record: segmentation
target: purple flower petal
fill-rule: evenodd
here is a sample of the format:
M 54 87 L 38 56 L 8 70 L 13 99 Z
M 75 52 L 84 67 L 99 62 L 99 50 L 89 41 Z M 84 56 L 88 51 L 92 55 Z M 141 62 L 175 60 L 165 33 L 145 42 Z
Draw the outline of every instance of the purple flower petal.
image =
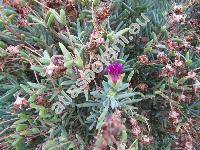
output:
M 111 78 L 114 83 L 116 83 L 118 81 L 120 76 L 123 72 L 123 65 L 122 64 L 118 62 L 114 62 L 114 63 L 109 65 L 106 70 L 108 74 Z

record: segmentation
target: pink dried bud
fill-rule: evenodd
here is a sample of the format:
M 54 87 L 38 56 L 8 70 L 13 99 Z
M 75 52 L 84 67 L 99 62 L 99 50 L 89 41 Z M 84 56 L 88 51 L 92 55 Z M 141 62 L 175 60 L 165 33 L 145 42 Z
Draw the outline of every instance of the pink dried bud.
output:
M 170 26 L 173 26 L 174 24 L 183 22 L 185 19 L 185 15 L 183 14 L 177 14 L 173 12 L 172 12 L 170 16 L 168 16 L 168 22 Z
M 21 105 L 24 106 L 28 107 L 29 105 L 28 101 L 25 99 L 23 100 L 22 101 Z
M 29 7 L 19 7 L 17 10 L 20 15 L 20 18 L 26 18 L 31 10 Z
M 179 117 L 179 113 L 177 111 L 173 110 L 171 111 L 170 111 L 169 115 L 171 118 L 175 118 Z
M 196 51 L 199 55 L 200 53 L 200 46 L 196 47 Z
M 192 137 L 188 134 L 184 133 L 182 133 L 179 138 L 179 141 L 177 141 L 176 147 L 179 147 L 180 149 L 187 150 L 192 150 L 193 148 L 193 141 Z
M 170 39 L 169 38 L 166 42 L 166 44 L 170 51 L 175 51 L 177 47 L 177 44 Z
M 121 122 L 121 119 L 119 114 L 118 115 L 114 114 L 112 116 L 108 116 L 106 119 L 105 123 L 104 124 L 101 128 L 101 130 L 97 138 L 100 139 L 101 139 L 101 144 L 99 145 L 101 145 L 105 148 L 108 144 L 115 143 L 116 139 L 117 141 L 119 137 L 121 133 L 121 132 L 124 127 Z M 120 112 L 116 112 L 118 113 Z
M 185 102 L 186 100 L 186 96 L 182 94 L 179 96 L 179 101 Z
M 180 60 L 175 60 L 175 63 L 174 63 L 176 67 L 180 67 L 184 66 L 184 62 Z
M 130 122 L 133 127 L 138 126 L 138 123 L 136 119 L 135 118 L 131 118 L 130 121 Z
M 114 117 L 119 118 L 121 118 L 122 111 L 118 110 L 116 110 L 114 114 Z
M 135 118 L 131 118 L 130 121 L 132 128 L 131 133 L 132 131 L 133 136 L 134 136 L 138 137 L 141 132 L 142 132 L 140 126 L 138 124 L 137 120 Z
M 190 25 L 194 26 L 198 26 L 198 24 L 199 24 L 197 19 L 190 19 L 188 23 Z
M 48 7 L 53 8 L 57 8 L 62 4 L 62 0 L 47 0 L 45 5 Z
M 200 83 L 196 78 L 195 83 L 193 86 L 195 91 L 195 93 L 200 93 Z
M 100 45 L 104 43 L 105 42 L 104 38 L 98 38 L 96 41 L 98 45 Z
M 184 42 L 183 40 L 183 46 L 187 48 L 191 46 L 190 43 L 185 40 Z
M 97 48 L 102 44 L 105 42 L 104 38 L 102 38 L 100 33 L 98 31 L 94 30 L 93 30 L 92 34 L 90 36 L 90 40 L 87 44 L 87 50 L 93 50 Z
M 163 52 L 158 52 L 157 57 L 157 58 L 161 63 L 166 65 L 167 63 L 168 65 L 169 59 L 165 53 Z
M 144 145 L 148 145 L 153 143 L 153 137 L 151 136 L 144 136 L 142 140 L 142 142 Z
M 172 110 L 171 110 L 169 114 L 169 118 L 172 119 L 173 124 L 176 124 L 180 122 L 179 118 L 180 116 L 180 114 L 174 109 Z
M 6 49 L 11 55 L 15 55 L 19 54 L 19 47 L 18 46 L 14 46 L 10 45 L 12 46 L 7 47 L 7 49 Z
M 64 56 L 62 55 L 55 55 L 51 57 L 51 64 L 50 62 L 49 66 L 46 67 L 46 71 L 45 71 L 47 76 L 54 77 L 58 77 L 62 75 L 65 75 L 66 71 L 67 68 L 64 66 Z
M 148 85 L 145 83 L 141 83 L 138 85 L 138 89 L 143 92 L 146 92 L 148 89 Z
M 107 17 L 108 19 L 108 17 L 110 14 L 110 7 L 106 5 L 103 5 L 103 7 L 99 7 L 98 10 L 95 11 L 96 18 L 98 22 L 104 21 Z
M 149 60 L 147 55 L 140 55 L 142 56 L 138 56 L 138 61 L 143 64 L 145 64 L 145 65 L 149 63 Z
M 133 135 L 134 136 L 138 137 L 141 132 L 142 132 L 140 127 L 138 126 L 136 126 L 136 127 L 131 130 L 131 131 Z
M 187 77 L 192 79 L 196 79 L 196 73 L 192 71 L 190 71 L 189 73 L 188 71 L 188 76 Z
M 28 21 L 25 19 L 21 18 L 18 23 L 18 24 L 20 27 L 24 27 L 28 25 Z
M 22 97 L 17 96 L 16 101 L 14 103 L 14 108 L 13 106 L 14 111 L 17 111 L 23 107 L 29 107 L 29 102 L 24 98 L 20 98 Z
M 94 39 L 98 39 L 100 35 L 100 33 L 98 31 L 94 30 L 93 31 L 91 35 L 91 38 Z
M 186 138 L 185 147 L 186 150 L 192 150 L 193 146 L 193 140 L 191 136 L 189 134 Z
M 50 63 L 50 65 L 45 68 L 46 70 L 45 71 L 47 75 L 51 77 L 52 75 L 53 77 L 53 73 L 56 67 L 54 64 Z
M 161 76 L 166 77 L 173 77 L 175 75 L 175 71 L 173 67 L 170 65 L 168 64 L 164 67 L 163 68 L 161 71 Z
M 24 98 L 20 98 L 22 97 L 17 96 L 16 101 L 15 100 L 14 105 L 19 105 L 26 104 L 27 100 Z
M 51 58 L 51 62 L 56 66 L 64 66 L 64 56 L 62 55 L 53 55 Z

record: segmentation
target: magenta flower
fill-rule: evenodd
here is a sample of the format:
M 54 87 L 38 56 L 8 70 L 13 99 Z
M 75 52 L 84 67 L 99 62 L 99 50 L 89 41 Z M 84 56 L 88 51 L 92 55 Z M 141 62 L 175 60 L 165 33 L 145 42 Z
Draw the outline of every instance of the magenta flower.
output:
M 113 62 L 115 63 L 110 64 L 107 68 L 106 70 L 108 74 L 111 78 L 114 84 L 116 84 L 118 80 L 119 80 L 121 75 L 123 71 L 123 65 L 122 64 L 118 62 Z

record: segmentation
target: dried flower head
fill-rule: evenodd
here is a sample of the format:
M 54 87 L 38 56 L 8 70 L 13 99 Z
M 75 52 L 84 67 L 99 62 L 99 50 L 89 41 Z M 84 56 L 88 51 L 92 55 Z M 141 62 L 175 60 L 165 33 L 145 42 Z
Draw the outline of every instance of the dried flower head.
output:
M 20 109 L 22 109 L 22 107 L 29 107 L 29 103 L 28 100 L 27 100 L 24 98 L 19 97 L 19 95 L 18 95 L 15 102 L 12 104 L 14 104 L 13 109 L 15 112 L 19 110 Z
M 168 64 L 164 67 L 163 68 L 161 71 L 161 74 L 160 75 L 164 77 L 173 77 L 175 74 L 175 69 L 170 65 Z
M 76 6 L 75 0 L 67 0 L 65 5 L 67 6 L 65 7 L 68 15 L 69 20 L 71 21 L 75 21 L 76 20 L 78 16 L 78 12 Z
M 44 96 L 38 96 L 37 98 L 36 96 L 35 102 L 37 105 L 41 105 L 47 108 L 49 108 L 51 105 L 51 103 L 47 100 L 42 97 Z
M 55 55 L 51 57 L 51 61 L 49 65 L 49 66 L 46 67 L 46 75 L 50 76 L 51 77 L 58 77 L 65 74 L 66 73 L 66 69 L 67 69 L 64 65 L 64 56 L 62 55 Z
M 173 124 L 178 124 L 180 121 L 179 117 L 180 119 L 180 114 L 179 113 L 176 109 L 172 109 L 169 114 L 169 118 L 171 119 Z
M 179 99 L 179 101 L 185 102 L 186 100 L 186 96 L 183 94 L 182 94 L 178 97 Z
M 169 59 L 165 53 L 163 52 L 158 52 L 157 56 L 157 60 L 158 59 L 160 63 L 167 65 L 169 61 Z
M 188 150 L 192 150 L 193 146 L 193 140 L 191 136 L 189 135 L 188 134 L 185 138 L 185 144 L 184 148 Z
M 131 131 L 133 135 L 133 136 L 138 137 L 142 131 L 139 125 L 138 124 L 137 120 L 135 118 L 131 118 L 130 120 L 131 126 L 132 127 Z
M 195 93 L 200 93 L 200 83 L 196 78 L 195 83 L 193 86 L 195 91 Z
M 3 4 L 9 5 L 13 7 L 15 7 L 20 4 L 21 0 L 3 0 Z
M 108 72 L 109 77 L 111 77 L 113 83 L 116 84 L 119 79 L 120 79 L 121 75 L 123 72 L 123 65 L 122 64 L 118 62 L 115 62 L 111 64 L 106 68 L 107 74 Z
M 174 65 L 177 67 L 183 67 L 184 66 L 184 62 L 181 60 L 175 60 Z
M 101 149 L 106 149 L 107 145 L 111 145 L 116 144 L 117 141 L 118 143 L 118 140 L 122 131 L 124 128 L 124 127 L 121 122 L 121 113 L 122 112 L 118 111 L 112 115 L 107 117 L 106 120 L 104 124 L 101 128 L 100 132 L 97 137 L 97 141 L 99 140 L 101 141 L 100 148 Z
M 6 51 L 12 55 L 15 55 L 19 54 L 19 47 L 18 46 L 14 46 L 10 45 L 11 46 L 7 47 Z
M 62 2 L 62 0 L 46 0 L 46 6 L 50 8 L 57 8 L 61 6 Z
M 186 133 L 182 133 L 182 135 L 181 133 L 179 137 L 176 141 L 176 144 L 173 146 L 176 147 L 177 149 L 186 150 L 192 150 L 193 148 L 193 140 L 191 136 L 192 135 L 190 135 Z
M 146 92 L 148 88 L 148 85 L 145 83 L 140 83 L 138 86 L 139 90 L 143 92 Z
M 90 36 L 90 40 L 87 44 L 87 50 L 90 51 L 97 49 L 99 46 L 105 42 L 104 38 L 102 38 L 100 32 L 96 30 L 93 30 L 92 34 Z
M 18 23 L 18 26 L 23 27 L 27 26 L 28 25 L 28 21 L 25 19 L 21 18 Z
M 171 39 L 167 39 L 169 40 L 166 40 L 166 45 L 170 51 L 175 51 L 178 47 L 177 43 L 173 42 Z
M 183 6 L 181 5 L 175 5 L 173 9 L 174 13 L 177 15 L 182 14 L 184 10 L 183 11 Z
M 31 8 L 29 7 L 24 7 L 20 5 L 16 5 L 17 13 L 18 11 L 19 17 L 18 26 L 23 27 L 27 25 L 28 25 L 27 17 L 31 10 Z
M 20 15 L 20 18 L 24 18 L 25 19 L 28 15 L 31 10 L 29 7 L 21 7 L 23 6 L 19 7 L 18 6 L 17 11 Z
M 199 55 L 200 53 L 200 46 L 196 47 L 196 51 Z
M 68 15 L 67 16 L 69 20 L 73 22 L 74 21 L 77 19 L 78 13 L 76 6 L 76 4 L 75 0 L 46 0 L 46 6 L 50 8 L 57 9 L 58 9 L 62 6 L 64 6 L 65 10 Z
M 138 61 L 143 64 L 145 64 L 145 65 L 149 63 L 149 60 L 147 55 L 140 55 L 142 56 L 138 56 Z
M 99 9 L 95 11 L 95 15 L 98 22 L 104 21 L 107 17 L 108 19 L 108 17 L 110 14 L 110 7 L 108 5 L 104 4 L 102 6 L 98 8 Z
M 2 62 L 0 62 L 0 70 L 3 71 L 5 66 L 4 67 L 4 63 Z
M 4 145 L 0 143 L 0 149 L 3 149 L 4 146 L 2 146 Z
M 192 79 L 196 79 L 196 73 L 194 71 L 190 71 L 189 73 L 188 71 L 188 76 L 187 77 Z
M 181 13 L 176 13 L 179 11 L 175 12 L 171 12 L 168 16 L 168 22 L 170 26 L 174 26 L 174 24 L 181 23 L 185 21 L 186 16 L 185 15 Z
M 144 136 L 143 137 L 143 138 L 141 142 L 145 145 L 148 145 L 153 143 L 153 137 L 151 136 L 146 136 L 148 135 Z
M 199 23 L 198 19 L 195 19 L 193 18 L 189 20 L 188 24 L 194 26 L 198 26 L 199 24 Z

